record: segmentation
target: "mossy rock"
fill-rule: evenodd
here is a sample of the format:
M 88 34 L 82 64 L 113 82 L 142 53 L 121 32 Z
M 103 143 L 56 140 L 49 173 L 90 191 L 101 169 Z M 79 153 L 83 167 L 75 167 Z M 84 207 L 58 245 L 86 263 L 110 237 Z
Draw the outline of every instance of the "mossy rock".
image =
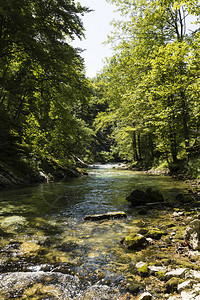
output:
M 164 281 L 165 281 L 166 277 L 165 276 L 166 272 L 162 271 L 159 271 L 155 273 L 156 276 L 159 280 Z
M 147 233 L 146 232 L 146 236 L 151 238 L 154 239 L 159 240 L 162 236 L 166 234 L 164 231 L 160 230 L 157 228 L 152 228 L 154 229 L 149 229 Z
M 149 273 L 148 264 L 146 263 L 140 262 L 142 263 L 139 263 L 136 265 L 138 273 L 141 277 L 146 277 Z
M 165 283 L 166 292 L 170 293 L 173 292 L 177 291 L 177 287 L 180 282 L 180 278 L 174 277 L 173 277 Z
M 128 249 L 135 250 L 139 250 L 147 246 L 147 242 L 146 238 L 142 235 L 134 233 L 132 234 L 131 234 L 125 237 L 125 238 L 122 242 L 124 246 Z
M 24 291 L 23 298 L 27 298 L 38 299 L 43 299 L 40 297 L 44 297 L 46 300 L 48 296 L 48 300 L 49 299 L 53 297 L 58 298 L 61 294 L 61 293 L 57 287 L 53 285 L 44 285 L 41 283 L 36 283 L 31 287 L 29 288 Z
M 41 248 L 41 246 L 33 242 L 25 242 L 22 244 L 21 245 L 19 250 L 22 255 L 32 255 L 36 256 L 38 253 L 38 252 Z
M 130 292 L 132 294 L 136 294 L 140 291 L 141 285 L 137 283 L 133 282 L 128 282 L 127 287 L 128 292 Z
M 138 232 L 138 234 L 145 235 L 148 233 L 148 229 L 144 228 L 141 228 Z

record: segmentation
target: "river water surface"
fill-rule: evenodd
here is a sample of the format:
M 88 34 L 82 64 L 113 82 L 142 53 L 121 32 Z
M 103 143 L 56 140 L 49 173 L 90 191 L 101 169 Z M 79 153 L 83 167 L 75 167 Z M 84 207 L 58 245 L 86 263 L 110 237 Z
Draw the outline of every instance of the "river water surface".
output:
M 144 173 L 117 169 L 115 165 L 95 165 L 88 170 L 89 175 L 74 179 L 67 182 L 51 183 L 0 192 L 0 204 L 1 208 L 0 215 L 1 233 L 0 246 L 0 299 L 120 299 L 121 295 L 126 288 L 126 279 L 131 276 L 131 270 L 134 262 L 126 255 L 126 251 L 119 241 L 130 232 L 134 230 L 134 221 L 144 219 L 125 199 L 135 187 L 145 190 L 149 187 L 158 188 L 166 199 L 187 188 L 183 183 L 174 180 L 167 176 L 149 175 Z M 104 213 L 112 211 L 126 211 L 128 219 L 100 221 L 94 222 L 84 220 L 85 215 Z

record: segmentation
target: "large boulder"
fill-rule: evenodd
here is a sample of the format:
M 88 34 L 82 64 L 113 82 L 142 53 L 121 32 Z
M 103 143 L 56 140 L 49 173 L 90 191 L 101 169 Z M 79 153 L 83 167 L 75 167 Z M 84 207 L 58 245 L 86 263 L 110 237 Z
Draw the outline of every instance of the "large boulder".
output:
M 199 219 L 195 219 L 190 223 L 186 229 L 185 233 L 184 234 L 184 239 L 187 244 L 194 250 L 200 250 L 200 221 Z
M 132 192 L 131 193 L 126 199 L 129 202 L 133 205 L 136 206 L 145 205 L 149 203 L 159 203 L 164 201 L 164 199 L 162 195 L 158 190 L 150 188 L 148 188 L 145 192 L 141 190 L 137 189 Z

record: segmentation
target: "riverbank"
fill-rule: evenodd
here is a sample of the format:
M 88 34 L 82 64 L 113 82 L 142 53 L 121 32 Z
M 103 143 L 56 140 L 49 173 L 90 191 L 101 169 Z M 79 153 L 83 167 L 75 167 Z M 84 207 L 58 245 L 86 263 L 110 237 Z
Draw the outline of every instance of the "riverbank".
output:
M 132 271 L 129 275 L 127 273 L 127 286 L 129 291 L 123 299 L 142 299 L 133 295 L 141 294 L 145 291 L 149 293 L 149 298 L 143 299 L 166 299 L 172 300 L 179 299 L 185 300 L 192 299 L 199 299 L 200 291 L 200 252 L 191 248 L 185 240 L 187 230 L 194 221 L 199 222 L 199 212 L 196 202 L 191 205 L 186 205 L 179 208 L 159 210 L 155 209 L 147 211 L 145 215 L 142 216 L 141 220 L 134 220 L 132 223 L 132 230 L 122 241 L 124 248 L 124 252 L 122 256 L 127 263 L 127 269 L 133 262 Z M 137 244 L 132 241 L 136 235 L 138 235 Z M 139 243 L 139 236 L 143 241 Z
M 81 176 L 83 171 L 74 166 L 63 166 L 59 164 L 59 163 L 52 159 L 47 159 L 39 162 L 33 157 L 28 159 L 23 158 L 19 155 L 16 154 L 11 156 L 3 154 L 0 159 L 0 189 L 11 188 L 22 186 L 26 186 L 30 184 L 43 182 L 67 180 L 71 178 L 75 178 Z

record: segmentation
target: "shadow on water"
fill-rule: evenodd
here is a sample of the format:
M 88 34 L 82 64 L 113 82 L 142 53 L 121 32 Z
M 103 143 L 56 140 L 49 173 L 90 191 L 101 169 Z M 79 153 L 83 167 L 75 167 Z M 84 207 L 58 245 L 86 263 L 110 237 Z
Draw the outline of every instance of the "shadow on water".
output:
M 85 294 L 90 295 L 91 299 L 119 299 L 119 294 L 115 288 L 121 285 L 127 274 L 131 272 L 132 264 L 127 262 L 120 242 L 123 236 L 133 230 L 132 222 L 139 217 L 134 210 L 130 211 L 126 198 L 134 188 L 139 188 L 145 190 L 149 187 L 158 188 L 165 197 L 185 189 L 185 185 L 166 176 L 148 175 L 141 172 L 136 172 L 125 170 L 118 170 L 116 165 L 100 165 L 89 168 L 89 175 L 78 178 L 65 182 L 43 184 L 9 191 L 1 191 L 0 196 L 0 208 L 1 235 L 0 244 L 1 248 L 0 255 L 0 263 L 1 281 L 4 285 L 0 284 L 0 293 L 7 298 L 11 297 L 28 299 L 37 295 L 42 295 L 40 299 L 88 299 Z M 119 220 L 110 220 L 99 222 L 83 222 L 84 215 L 95 214 L 123 210 L 129 214 L 127 219 Z M 74 282 L 71 288 L 66 280 Z M 18 281 L 13 281 L 18 277 Z

